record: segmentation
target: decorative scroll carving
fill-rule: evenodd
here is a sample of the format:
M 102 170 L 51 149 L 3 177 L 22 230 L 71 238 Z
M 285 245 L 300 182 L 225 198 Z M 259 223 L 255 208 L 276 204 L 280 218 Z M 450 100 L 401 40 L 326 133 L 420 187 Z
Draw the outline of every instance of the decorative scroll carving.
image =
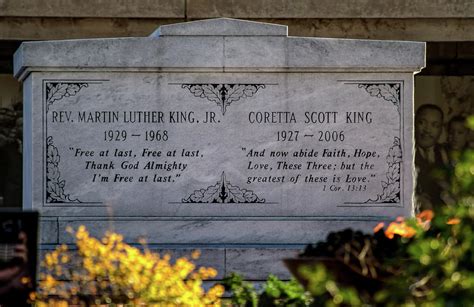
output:
M 386 160 L 388 168 L 386 174 L 386 181 L 381 181 L 382 189 L 382 193 L 377 195 L 376 199 L 370 199 L 365 202 L 368 203 L 380 202 L 387 203 L 398 203 L 400 200 L 400 165 L 402 161 L 402 151 L 399 137 L 395 137 L 393 144 L 388 153 L 386 157 Z
M 74 198 L 69 194 L 65 194 L 65 190 L 66 182 L 61 177 L 59 165 L 61 160 L 58 148 L 54 145 L 52 136 L 48 136 L 48 131 L 46 127 L 46 145 L 45 149 L 46 163 L 45 185 L 46 195 L 46 203 L 84 203 L 78 199 Z M 89 82 L 63 80 L 59 81 L 45 81 L 45 98 L 46 116 L 52 104 L 66 97 L 71 97 L 76 95 L 83 87 L 88 87 L 90 82 Z
M 358 86 L 360 88 L 364 88 L 371 96 L 381 98 L 392 103 L 396 106 L 399 113 L 400 113 L 400 102 L 401 98 L 400 89 L 400 83 L 359 83 Z
M 398 203 L 400 200 L 400 176 L 401 172 L 400 170 L 402 159 L 402 151 L 400 141 L 400 137 L 394 137 L 394 142 L 390 149 L 386 158 L 388 168 L 386 174 L 386 180 L 381 181 L 382 188 L 382 192 L 372 199 L 372 198 L 364 202 L 366 203 Z M 399 116 L 401 116 L 401 82 L 388 82 L 384 83 L 378 82 L 357 82 L 359 88 L 363 88 L 370 96 L 380 98 L 393 104 L 397 109 Z
M 262 84 L 213 84 L 181 84 L 182 88 L 188 89 L 195 97 L 204 98 L 212 102 L 215 102 L 221 109 L 222 114 L 225 115 L 227 107 L 233 103 L 243 98 L 252 97 L 260 88 L 264 89 L 266 85 Z
M 48 203 L 61 203 L 68 202 L 81 203 L 81 201 L 77 199 L 72 199 L 70 194 L 66 194 L 64 190 L 66 183 L 62 178 L 59 170 L 60 156 L 57 148 L 54 144 L 52 135 L 47 138 L 46 176 L 46 198 Z
M 182 200 L 183 203 L 265 203 L 265 199 L 259 198 L 253 191 L 241 188 L 237 186 L 232 185 L 229 181 L 226 180 L 225 173 L 222 171 L 221 180 L 214 185 L 208 187 L 204 189 L 196 190 L 188 197 Z
M 47 101 L 46 109 L 47 113 L 49 111 L 49 107 L 56 101 L 60 100 L 65 97 L 75 96 L 83 87 L 88 87 L 88 83 L 70 82 L 46 82 L 46 103 Z

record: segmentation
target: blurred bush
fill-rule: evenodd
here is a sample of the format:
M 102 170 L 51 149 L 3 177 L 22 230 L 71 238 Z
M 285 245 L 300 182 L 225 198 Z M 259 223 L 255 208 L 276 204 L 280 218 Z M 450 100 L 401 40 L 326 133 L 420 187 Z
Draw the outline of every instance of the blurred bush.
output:
M 38 306 L 49 305 L 55 302 L 62 302 L 68 304 L 119 304 L 173 306 L 185 305 L 190 306 L 220 306 L 224 288 L 220 285 L 215 285 L 206 292 L 203 288 L 203 280 L 215 277 L 217 273 L 216 269 L 203 267 L 197 268 L 188 258 L 178 258 L 173 264 L 170 260 L 170 255 L 161 256 L 152 252 L 145 246 L 141 249 L 129 245 L 123 242 L 123 237 L 115 233 L 107 233 L 101 240 L 91 237 L 83 225 L 75 233 L 77 250 L 70 250 L 64 245 L 60 246 L 53 252 L 46 254 L 42 265 L 46 272 L 41 274 L 38 292 L 32 294 L 31 298 Z M 199 252 L 193 252 L 192 258 L 199 258 Z

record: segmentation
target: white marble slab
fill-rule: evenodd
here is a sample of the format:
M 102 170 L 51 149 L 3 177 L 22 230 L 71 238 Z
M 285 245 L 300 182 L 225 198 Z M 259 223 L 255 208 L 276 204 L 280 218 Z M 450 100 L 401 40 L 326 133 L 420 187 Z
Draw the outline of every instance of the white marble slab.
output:
M 45 234 L 57 235 L 59 239 L 44 238 L 43 242 L 69 242 L 63 230 L 68 225 L 86 225 L 98 235 L 114 225 L 131 243 L 144 234 L 153 244 L 304 244 L 324 238 L 329 231 L 350 227 L 369 231 L 378 221 L 411 214 L 413 187 L 413 74 L 424 66 L 424 43 L 287 37 L 284 26 L 224 19 L 163 26 L 149 37 L 23 43 L 15 55 L 15 75 L 24 81 L 25 104 L 24 207 L 39 210 L 45 218 L 58 219 L 57 227 L 51 224 Z

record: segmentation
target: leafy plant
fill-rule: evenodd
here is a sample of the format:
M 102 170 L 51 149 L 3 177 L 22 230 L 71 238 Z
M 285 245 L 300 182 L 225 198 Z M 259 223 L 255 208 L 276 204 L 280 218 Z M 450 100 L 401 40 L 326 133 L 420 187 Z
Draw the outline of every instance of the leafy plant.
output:
M 353 287 L 342 286 L 336 281 L 334 277 L 327 269 L 324 265 L 320 264 L 312 267 L 301 267 L 300 273 L 308 280 L 308 290 L 314 298 L 314 306 L 336 306 L 340 305 L 351 306 L 362 306 L 363 302 L 357 290 Z
M 253 284 L 243 280 L 239 274 L 233 273 L 223 280 L 223 284 L 227 290 L 231 292 L 231 302 L 233 306 L 244 306 L 248 307 L 269 306 L 310 306 L 312 302 L 311 296 L 297 281 L 293 279 L 287 282 L 283 281 L 272 275 L 269 276 L 266 282 L 263 286 L 263 290 L 258 293 Z
M 46 272 L 40 275 L 39 291 L 31 297 L 38 305 L 50 303 L 57 300 L 73 303 L 99 304 L 124 303 L 135 305 L 169 305 L 218 306 L 225 289 L 220 285 L 216 285 L 206 292 L 202 286 L 203 280 L 214 277 L 218 274 L 215 269 L 202 267 L 197 269 L 193 263 L 186 258 L 179 258 L 172 264 L 170 255 L 161 256 L 150 251 L 145 245 L 142 250 L 124 243 L 121 235 L 114 233 L 107 233 L 101 240 L 91 237 L 83 225 L 75 232 L 77 251 L 70 250 L 64 244 L 45 256 L 43 266 Z M 199 256 L 197 252 L 192 255 L 193 259 Z
M 238 273 L 232 273 L 223 279 L 222 283 L 226 291 L 231 291 L 231 300 L 233 305 L 240 306 L 250 306 L 254 307 L 258 306 L 258 295 L 253 284 L 244 280 Z
M 282 281 L 275 276 L 271 274 L 264 285 L 264 290 L 260 297 L 261 306 L 309 306 L 312 301 L 311 295 L 307 292 L 304 289 L 295 279 L 291 279 L 290 281 L 286 282 Z
M 474 199 L 473 195 L 474 189 L 474 151 L 470 150 L 463 153 L 463 157 L 455 169 L 455 175 L 452 179 L 452 192 L 458 200 L 456 205 L 437 208 L 428 231 L 418 227 L 414 242 L 405 245 L 410 261 L 406 265 L 400 275 L 393 279 L 376 297 L 377 302 L 390 306 L 405 305 L 450 306 L 466 306 L 474 304 Z
M 378 281 L 384 286 L 372 295 L 366 296 L 367 292 L 362 293 L 356 281 L 352 280 L 352 287 L 345 284 L 336 276 L 331 273 L 331 268 L 322 265 L 303 268 L 300 273 L 305 276 L 308 282 L 308 288 L 318 304 L 327 306 L 340 305 L 360 306 L 364 304 L 386 306 L 471 306 L 474 301 L 474 150 L 466 150 L 455 167 L 451 179 L 451 196 L 458 201 L 454 205 L 437 208 L 433 211 L 424 211 L 416 218 L 407 219 L 399 218 L 385 228 L 383 224 L 377 225 L 375 235 L 363 235 L 348 230 L 330 235 L 327 241 L 307 248 L 304 255 L 324 256 L 341 259 L 341 262 L 352 266 L 352 270 L 361 273 L 357 261 L 362 263 L 373 262 L 375 267 L 391 268 L 392 274 Z M 363 240 L 369 242 L 366 252 L 360 253 Z M 346 250 L 351 251 L 354 257 L 343 258 Z M 474 130 L 474 118 L 469 118 L 469 126 Z M 383 253 L 376 252 L 379 246 L 385 247 Z

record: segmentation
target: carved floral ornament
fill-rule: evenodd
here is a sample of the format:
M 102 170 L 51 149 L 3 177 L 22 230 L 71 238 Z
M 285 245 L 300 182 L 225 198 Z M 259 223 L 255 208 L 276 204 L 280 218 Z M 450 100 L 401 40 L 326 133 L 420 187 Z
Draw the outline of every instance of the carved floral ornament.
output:
M 266 88 L 264 84 L 229 84 L 231 83 L 224 84 L 210 83 L 208 84 L 181 84 L 182 88 L 188 89 L 195 97 L 204 98 L 211 102 L 215 102 L 221 109 L 222 114 L 225 115 L 228 106 L 237 101 L 243 98 L 246 98 L 254 96 L 260 88 L 262 89 Z
M 54 144 L 53 137 L 51 136 L 46 136 L 46 203 L 81 203 L 79 199 L 74 198 L 69 194 L 65 193 L 66 182 L 61 177 L 59 167 L 61 159 L 58 149 Z M 88 83 L 84 82 L 70 82 L 50 81 L 46 83 L 46 114 L 53 103 L 67 97 L 75 96 L 83 87 L 88 87 Z
M 46 201 L 49 203 L 56 203 L 69 202 L 80 203 L 79 199 L 73 199 L 70 194 L 66 194 L 64 190 L 66 182 L 61 178 L 61 174 L 59 168 L 59 164 L 61 160 L 57 147 L 54 144 L 52 135 L 47 138 L 47 144 L 46 151 L 47 149 L 46 166 Z
M 393 143 L 388 152 L 386 157 L 387 169 L 385 176 L 385 180 L 381 180 L 382 192 L 372 199 L 368 199 L 365 203 L 398 203 L 400 200 L 400 180 L 402 157 L 402 149 L 400 139 L 400 137 L 394 137 Z M 401 100 L 401 87 L 400 83 L 359 83 L 358 88 L 364 88 L 369 95 L 373 97 L 381 98 L 386 101 L 391 102 L 396 107 L 399 114 L 401 116 L 400 104 Z
M 221 180 L 214 185 L 208 187 L 208 188 L 196 190 L 188 197 L 182 200 L 183 203 L 265 203 L 265 199 L 259 198 L 253 191 L 241 188 L 237 186 L 233 185 L 227 180 L 224 171 L 221 175 Z
M 386 176 L 385 180 L 381 181 L 382 188 L 382 192 L 374 199 L 370 199 L 365 202 L 368 203 L 380 202 L 389 203 L 398 203 L 400 200 L 400 165 L 402 161 L 402 153 L 400 141 L 399 137 L 395 137 L 393 144 L 388 153 L 386 157 L 387 169 Z
M 88 83 L 72 82 L 46 82 L 46 91 L 47 111 L 49 111 L 49 107 L 56 101 L 60 100 L 65 97 L 75 96 L 83 87 L 88 87 Z
M 397 111 L 400 113 L 400 83 L 378 83 L 374 84 L 370 83 L 362 83 L 357 85 L 359 88 L 363 88 L 373 97 L 381 98 L 393 104 L 397 107 Z

